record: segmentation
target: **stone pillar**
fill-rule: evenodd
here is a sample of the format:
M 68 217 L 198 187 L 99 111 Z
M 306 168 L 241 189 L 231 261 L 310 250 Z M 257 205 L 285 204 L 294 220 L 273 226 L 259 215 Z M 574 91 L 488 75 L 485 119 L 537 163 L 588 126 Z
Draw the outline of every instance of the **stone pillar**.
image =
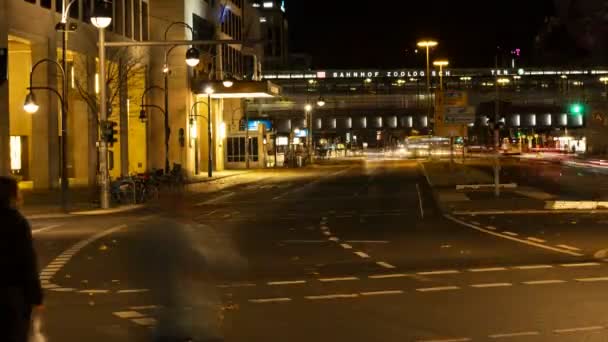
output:
M 120 82 L 119 97 L 119 133 L 120 135 L 119 140 L 120 146 L 121 176 L 129 176 L 129 140 L 128 142 L 129 134 L 129 115 L 127 103 L 128 97 L 128 92 L 127 75 L 124 75 L 125 71 L 124 62 L 122 59 L 119 66 L 119 78 Z
M 32 126 L 32 145 L 31 150 L 33 155 L 31 168 L 32 172 L 32 177 L 35 189 L 44 189 L 57 188 L 59 184 L 60 165 L 58 116 L 59 102 L 57 95 L 49 91 L 40 90 L 35 92 L 40 109 L 33 117 Z M 46 63 L 40 65 L 36 70 L 33 79 L 33 84 L 43 86 L 57 87 L 58 72 L 53 65 Z M 37 63 L 40 59 L 49 58 L 56 59 L 55 41 L 49 38 L 46 38 L 32 43 L 32 64 Z
M 0 175 L 10 175 L 10 133 L 9 110 L 9 96 L 8 81 L 0 80 Z M 5 1 L 0 1 L 0 49 L 8 49 L 8 35 L 6 3 Z

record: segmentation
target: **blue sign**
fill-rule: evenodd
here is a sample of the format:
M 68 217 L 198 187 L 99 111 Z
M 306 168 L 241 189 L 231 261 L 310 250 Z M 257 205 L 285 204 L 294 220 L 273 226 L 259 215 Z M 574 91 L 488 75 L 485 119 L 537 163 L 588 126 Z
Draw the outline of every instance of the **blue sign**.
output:
M 270 120 L 266 119 L 262 119 L 258 120 L 249 120 L 248 123 L 248 130 L 253 131 L 257 131 L 260 124 L 264 125 L 267 131 L 270 131 L 272 128 L 272 124 Z
M 308 130 L 306 129 L 300 129 L 294 132 L 295 137 L 304 138 L 302 137 L 307 137 Z

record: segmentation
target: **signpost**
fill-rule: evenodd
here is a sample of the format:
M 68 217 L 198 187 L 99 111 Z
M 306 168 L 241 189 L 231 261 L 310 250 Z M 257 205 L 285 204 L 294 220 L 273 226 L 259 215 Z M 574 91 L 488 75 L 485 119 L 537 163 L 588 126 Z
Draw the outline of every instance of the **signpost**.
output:
M 475 121 L 475 107 L 468 105 L 468 97 L 466 92 L 462 91 L 446 91 L 436 93 L 435 120 L 435 135 L 442 136 L 450 138 L 450 156 L 452 163 L 454 156 L 454 138 L 459 136 L 465 138 L 468 134 L 467 126 Z M 464 145 L 463 150 L 464 153 Z

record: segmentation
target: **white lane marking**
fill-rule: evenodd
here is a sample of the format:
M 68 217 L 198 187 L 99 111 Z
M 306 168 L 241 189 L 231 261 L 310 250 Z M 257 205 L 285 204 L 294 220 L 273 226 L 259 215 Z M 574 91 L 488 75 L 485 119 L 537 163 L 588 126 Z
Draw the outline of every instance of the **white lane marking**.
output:
M 458 290 L 461 288 L 457 286 L 442 286 L 444 287 L 439 287 L 421 288 L 417 288 L 416 291 L 423 292 L 434 292 L 443 291 Z
M 382 240 L 346 240 L 347 243 L 359 243 L 378 244 L 388 244 L 389 242 L 390 241 Z
M 376 263 L 378 264 L 376 265 L 378 265 L 385 268 L 392 269 L 396 268 L 397 267 L 386 262 L 380 261 Z
M 579 267 L 586 267 L 599 266 L 602 264 L 595 262 L 589 262 L 585 263 L 575 263 L 561 264 L 560 266 L 568 268 Z
M 489 225 L 485 227 L 487 228 L 486 229 L 492 230 L 493 231 L 497 230 L 497 228 L 493 226 Z
M 60 292 L 72 292 L 76 290 L 73 288 L 53 288 L 55 289 L 51 289 L 51 291 Z
M 557 245 L 557 247 L 569 250 L 576 251 L 580 251 L 580 249 L 576 247 L 571 246 L 564 244 L 559 244 L 561 245 Z
M 469 338 L 456 338 L 454 339 L 442 339 L 424 340 L 419 340 L 415 342 L 464 342 L 473 341 Z
M 547 241 L 545 240 L 533 237 L 528 237 L 527 240 L 538 243 L 544 243 Z
M 144 306 L 133 306 L 129 307 L 129 309 L 134 310 L 151 310 L 159 308 L 159 306 L 155 305 L 146 305 Z
M 320 229 L 323 230 L 328 230 L 330 229 L 326 226 L 321 226 Z
M 339 240 L 339 238 L 335 237 L 331 237 L 328 239 L 329 241 L 338 242 Z
M 341 246 L 345 249 L 352 249 L 353 247 L 351 245 L 347 244 L 343 244 L 345 243 L 341 244 Z
M 506 231 L 501 232 L 506 235 L 513 236 L 519 236 L 519 234 L 514 232 Z
M 144 315 L 139 312 L 135 311 L 120 311 L 118 312 L 113 312 L 113 315 L 123 319 L 137 318 L 144 317 Z
M 511 283 L 486 283 L 484 284 L 476 284 L 470 285 L 471 287 L 476 288 L 486 288 L 505 287 L 509 287 L 514 285 Z
M 368 276 L 368 278 L 373 279 L 383 279 L 396 278 L 400 278 L 408 276 L 406 275 L 408 274 L 399 273 L 397 274 L 390 274 L 372 275 Z
M 291 298 L 284 297 L 282 298 L 275 298 L 257 299 L 253 299 L 249 300 L 249 302 L 254 303 L 272 303 L 283 302 L 287 302 L 291 301 Z
M 597 282 L 608 281 L 608 277 L 594 277 L 590 278 L 581 278 L 575 279 L 576 281 L 581 282 Z
M 78 291 L 79 293 L 96 294 L 105 294 L 109 293 L 109 290 L 91 289 L 85 289 L 87 290 L 82 290 Z
M 553 268 L 553 266 L 551 265 L 526 265 L 522 266 L 517 266 L 513 267 L 513 268 L 521 270 L 527 270 L 544 269 Z
M 329 299 L 335 299 L 350 298 L 354 298 L 359 297 L 359 294 L 334 294 L 330 295 L 325 295 L 311 296 L 307 296 L 304 298 L 312 300 Z
M 363 292 L 359 293 L 363 296 L 372 296 L 387 295 L 402 294 L 405 292 L 401 290 L 386 290 L 384 291 L 379 291 Z
M 124 290 L 120 290 L 116 292 L 119 294 L 123 294 L 136 293 L 142 293 L 147 292 L 150 290 L 148 289 L 128 289 Z
M 318 280 L 322 282 L 331 282 L 342 281 L 346 281 L 359 280 L 359 278 L 355 277 L 337 277 L 333 278 L 319 278 Z
M 305 280 L 295 280 L 293 281 L 278 281 L 268 282 L 267 284 L 272 286 L 283 285 L 287 285 L 304 284 L 308 282 Z
M 359 251 L 353 253 L 355 254 L 362 258 L 369 258 L 371 257 L 367 254 L 363 252 Z
M 201 206 L 209 204 L 211 204 L 224 200 L 233 196 L 237 193 L 234 192 L 230 192 L 219 196 L 215 198 L 202 202 L 196 204 L 195 206 Z
M 420 215 L 421 219 L 424 219 L 424 211 L 423 206 L 422 197 L 419 184 L 417 183 L 416 182 L 416 187 L 418 196 Z
M 45 289 L 52 289 L 59 288 L 59 286 L 54 284 L 42 284 L 42 288 Z
M 518 337 L 527 336 L 535 336 L 540 335 L 540 332 L 536 331 L 528 331 L 526 332 L 506 333 L 489 335 L 488 337 L 491 338 L 495 339 L 506 338 Z
M 231 288 L 248 287 L 255 287 L 256 285 L 257 284 L 249 283 L 238 283 L 234 284 L 231 284 L 217 285 L 218 288 Z
M 496 267 L 492 268 L 481 268 L 469 269 L 470 272 L 477 273 L 487 272 L 506 271 L 507 269 L 508 268 L 500 267 Z
M 559 280 L 555 279 L 557 280 L 546 280 L 528 281 L 522 282 L 523 284 L 528 285 L 539 285 L 554 284 L 565 283 L 567 282 L 563 280 Z
M 37 234 L 56 228 L 62 226 L 61 224 L 57 224 L 55 225 L 51 225 L 44 227 L 38 229 L 32 230 L 32 234 Z
M 569 333 L 576 332 L 591 331 L 595 331 L 604 329 L 604 327 L 602 326 L 589 326 L 587 327 L 568 328 L 566 329 L 556 329 L 555 328 L 554 333 Z
M 454 274 L 458 274 L 461 272 L 457 270 L 441 270 L 439 271 L 431 271 L 419 272 L 416 274 L 421 275 L 437 275 Z
M 145 317 L 147 318 L 141 318 L 131 319 L 131 321 L 139 325 L 146 326 L 150 326 L 155 325 L 157 324 L 157 320 L 153 318 Z
M 536 243 L 530 241 L 517 238 L 506 235 L 485 229 L 468 223 L 446 214 L 443 216 L 452 221 L 473 229 L 482 232 L 498 237 L 506 239 L 524 244 L 548 250 L 573 256 L 583 256 L 583 254 L 550 246 L 545 245 Z
M 480 225 L 480 223 L 476 221 L 471 221 L 472 224 L 476 225 Z
M 323 234 L 327 236 L 331 236 L 331 233 L 328 231 L 323 231 Z
M 339 218 L 350 218 L 354 216 L 350 215 L 337 215 L 334 217 Z

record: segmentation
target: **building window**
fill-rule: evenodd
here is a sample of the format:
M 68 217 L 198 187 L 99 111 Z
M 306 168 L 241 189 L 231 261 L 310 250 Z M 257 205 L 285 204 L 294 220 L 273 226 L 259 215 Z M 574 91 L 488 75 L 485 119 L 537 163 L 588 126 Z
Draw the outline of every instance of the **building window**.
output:
M 140 0 L 134 0 L 134 9 L 133 13 L 134 19 L 133 17 L 134 27 L 134 37 L 132 37 L 136 40 L 141 40 L 141 19 L 140 4 Z
M 114 32 L 119 34 L 122 35 L 124 34 L 124 4 L 123 0 L 115 0 L 114 3 L 114 20 L 112 21 L 113 29 L 114 27 Z
M 266 1 L 263 3 L 263 7 L 266 8 L 273 8 L 274 4 L 272 1 Z
M 132 0 L 126 0 L 125 3 L 125 36 L 131 38 L 133 38 L 133 15 Z
M 50 9 L 52 4 L 51 1 L 52 0 L 41 0 L 40 3 L 41 6 L 45 8 Z M 61 6 L 61 5 L 58 0 L 58 5 Z M 59 7 L 59 11 L 61 11 L 61 7 Z
M 245 162 L 245 137 L 233 137 L 231 138 L 227 138 L 227 154 L 228 162 Z
M 146 2 L 142 2 L 142 40 L 147 41 L 149 38 L 149 16 L 148 3 Z

